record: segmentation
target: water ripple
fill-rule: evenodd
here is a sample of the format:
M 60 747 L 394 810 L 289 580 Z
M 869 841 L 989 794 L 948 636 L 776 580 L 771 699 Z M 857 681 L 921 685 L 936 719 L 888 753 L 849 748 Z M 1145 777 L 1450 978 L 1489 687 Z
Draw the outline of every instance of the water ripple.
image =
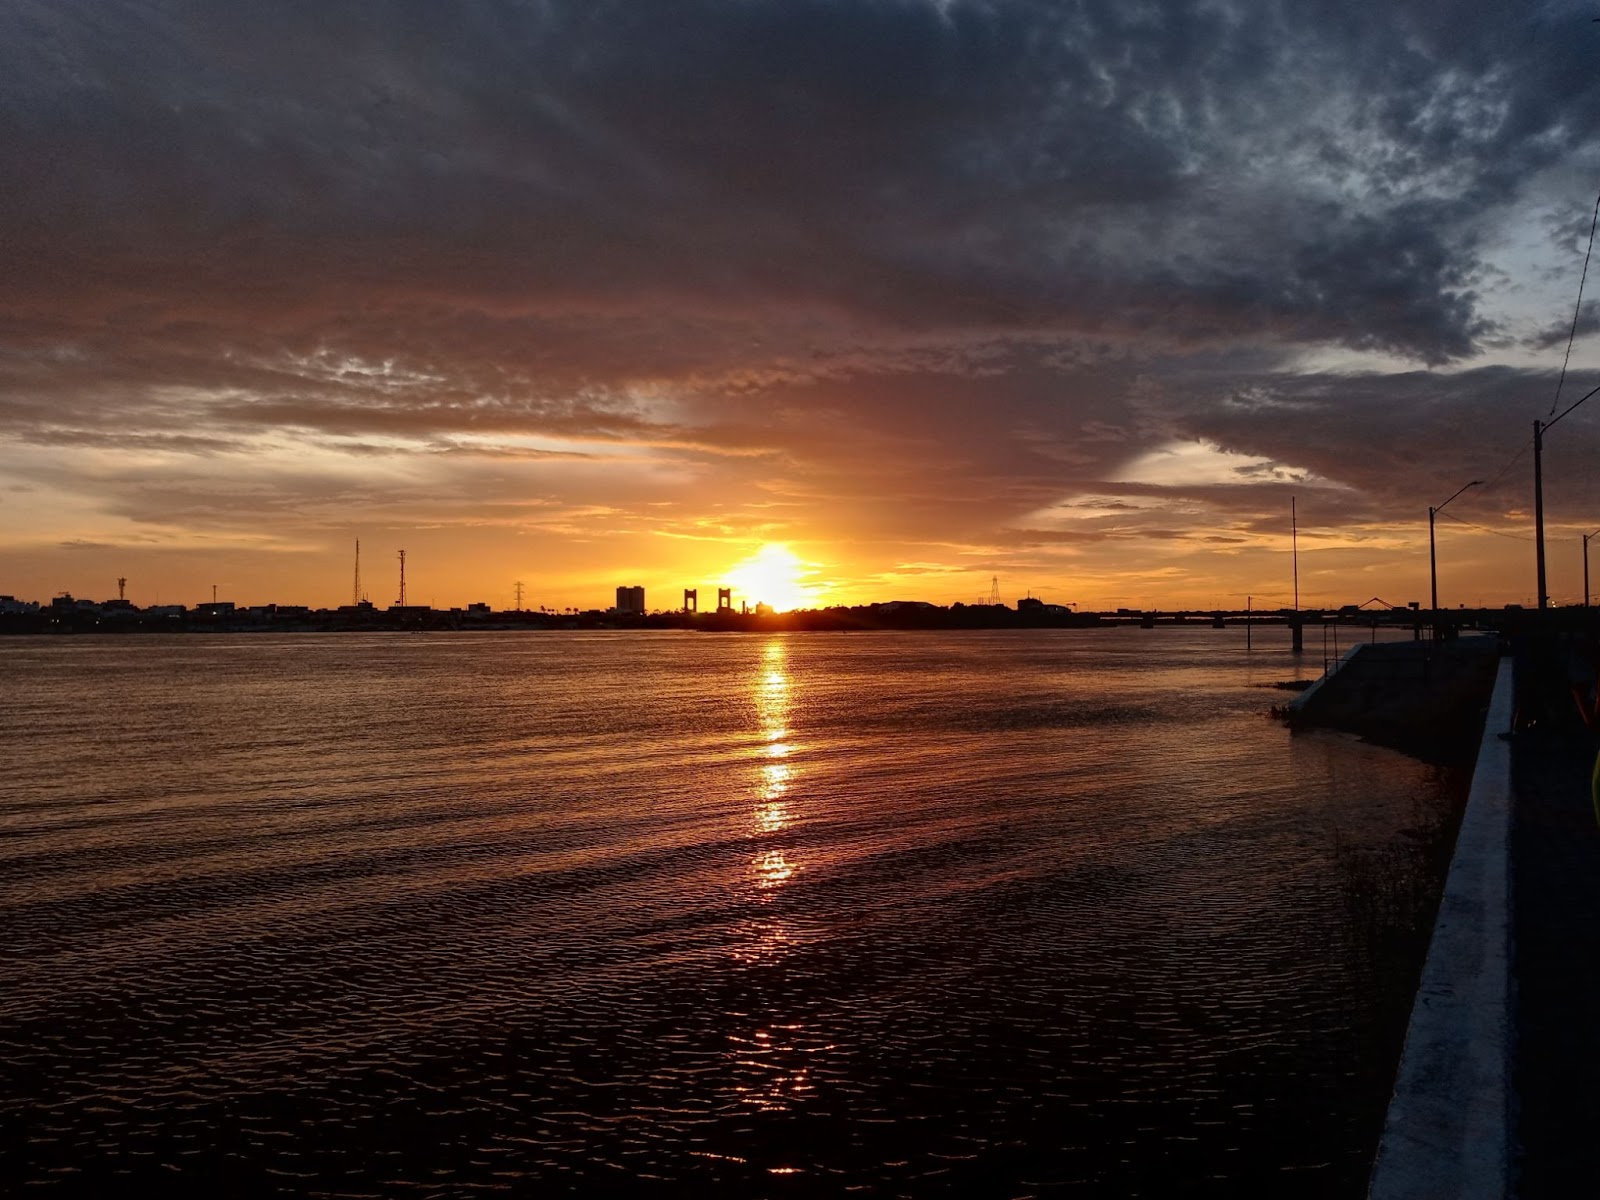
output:
M 738 1196 L 805 1194 L 1356 1194 L 1376 1137 L 1429 893 L 1394 874 L 1422 872 L 1460 799 L 1460 778 L 1342 738 L 1295 738 L 1262 719 L 1262 679 L 1299 673 L 1286 653 L 1244 658 L 1222 632 L 745 637 L 564 635 L 13 639 L 0 680 L 14 760 L 0 806 L 0 1179 L 75 1195 L 156 1189 L 326 1196 L 699 1190 Z M 1396 927 L 1413 937 L 1402 959 L 1379 955 Z

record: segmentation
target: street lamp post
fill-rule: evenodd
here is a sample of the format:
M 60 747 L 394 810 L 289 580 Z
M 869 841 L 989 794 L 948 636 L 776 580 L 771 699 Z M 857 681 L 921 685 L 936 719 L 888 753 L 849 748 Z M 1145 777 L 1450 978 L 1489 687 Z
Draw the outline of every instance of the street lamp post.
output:
M 1440 505 L 1429 508 L 1431 604 L 1430 609 L 1434 617 L 1434 625 L 1437 630 L 1437 619 L 1438 603 L 1435 535 L 1435 516 L 1464 491 L 1474 486 L 1480 486 L 1484 481 L 1473 480 L 1461 487 Z

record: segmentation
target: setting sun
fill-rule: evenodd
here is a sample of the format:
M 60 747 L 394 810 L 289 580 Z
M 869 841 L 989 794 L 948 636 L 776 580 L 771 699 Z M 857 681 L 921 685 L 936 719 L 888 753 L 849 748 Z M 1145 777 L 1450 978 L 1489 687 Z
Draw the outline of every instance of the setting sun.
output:
M 821 589 L 805 580 L 813 571 L 784 544 L 767 544 L 756 553 L 738 563 L 728 572 L 727 579 L 739 597 L 753 605 L 763 603 L 777 611 L 816 606 Z

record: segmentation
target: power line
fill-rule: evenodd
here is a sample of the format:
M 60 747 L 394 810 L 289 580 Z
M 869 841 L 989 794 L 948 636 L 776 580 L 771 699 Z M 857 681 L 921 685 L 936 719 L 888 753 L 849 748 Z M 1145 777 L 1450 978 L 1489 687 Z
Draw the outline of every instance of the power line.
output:
M 1535 540 L 1532 536 L 1514 534 L 1476 524 L 1465 520 L 1451 513 L 1436 512 L 1436 516 L 1440 516 L 1473 529 L 1514 540 L 1518 540 L 1526 542 L 1531 542 Z
M 1502 481 L 1509 472 L 1528 452 L 1530 448 L 1530 442 L 1524 441 L 1499 470 L 1484 485 L 1486 491 L 1493 489 Z
M 1560 396 L 1580 316 L 1583 291 L 1597 226 L 1600 226 L 1600 195 L 1597 195 L 1595 210 L 1581 275 L 1574 315 L 1558 384 L 1551 408 L 1549 413 L 1554 414 L 1559 403 Z

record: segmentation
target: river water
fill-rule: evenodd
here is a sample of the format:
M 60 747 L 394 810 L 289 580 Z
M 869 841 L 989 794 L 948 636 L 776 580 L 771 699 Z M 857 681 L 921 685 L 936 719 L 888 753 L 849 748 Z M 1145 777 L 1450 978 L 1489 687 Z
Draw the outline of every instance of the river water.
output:
M 1321 653 L 1291 658 L 1279 629 L 1246 654 L 1237 628 L 1026 632 L 743 635 L 550 633 L 18 638 L 0 643 L 5 768 L 0 783 L 0 1184 L 101 1196 L 143 1181 L 173 1192 L 349 1196 L 697 1192 L 707 1195 L 1362 1195 L 1465 778 L 1338 735 L 1290 734 L 1266 714 L 1288 696 L 1268 685 L 1320 671 Z

